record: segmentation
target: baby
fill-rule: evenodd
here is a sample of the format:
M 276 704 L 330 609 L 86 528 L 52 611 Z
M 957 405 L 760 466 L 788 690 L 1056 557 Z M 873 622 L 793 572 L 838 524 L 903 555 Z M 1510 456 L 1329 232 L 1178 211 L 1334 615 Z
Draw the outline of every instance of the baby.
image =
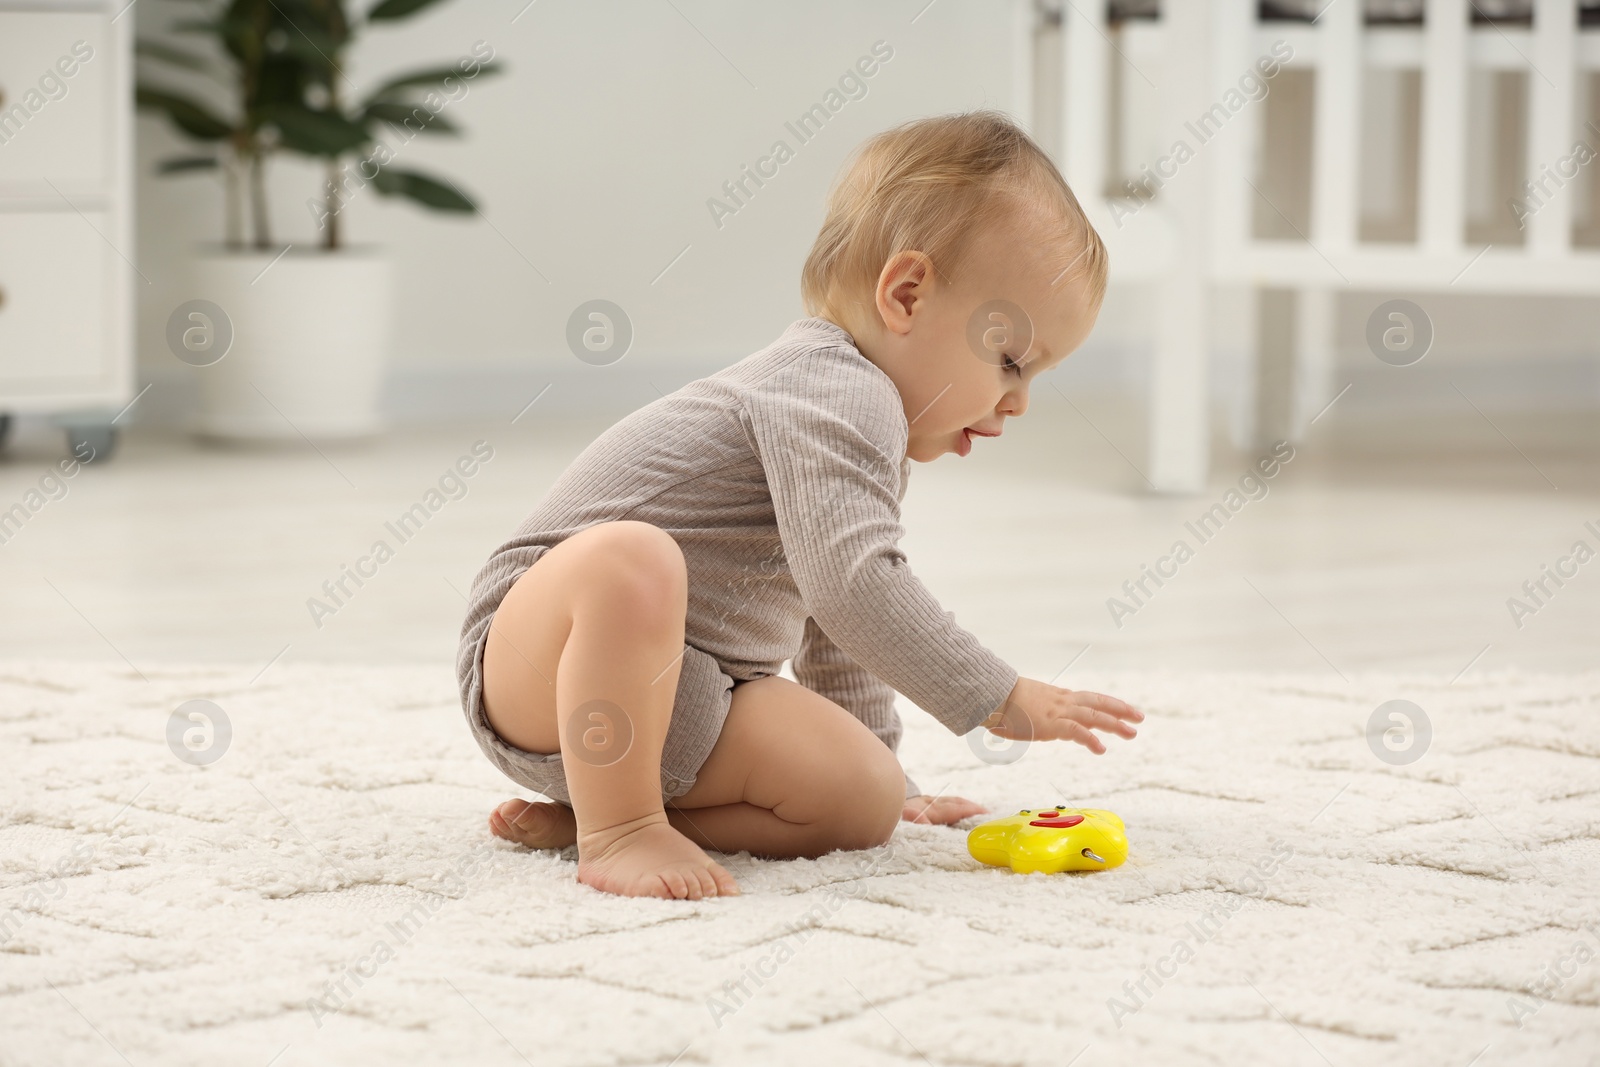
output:
M 906 566 L 899 516 L 910 464 L 969 450 L 1027 410 L 1030 383 L 1078 348 L 1097 319 L 1108 261 L 1100 239 L 1048 157 L 1002 114 L 981 112 L 913 121 L 868 140 L 842 172 L 801 279 L 807 316 L 765 348 L 628 415 L 589 444 L 475 578 L 457 663 L 465 714 L 479 747 L 510 779 L 559 803 L 505 802 L 488 817 L 494 834 L 538 849 L 578 845 L 578 881 L 608 893 L 696 899 L 739 892 L 734 878 L 703 849 L 797 858 L 884 844 L 901 818 L 947 824 L 986 810 L 967 799 L 923 796 L 898 765 L 896 690 L 960 735 L 982 726 L 1005 739 L 1070 739 L 1103 754 L 1099 730 L 1131 739 L 1143 714 L 1116 698 L 1026 679 L 957 624 Z M 778 674 L 788 659 L 798 684 Z

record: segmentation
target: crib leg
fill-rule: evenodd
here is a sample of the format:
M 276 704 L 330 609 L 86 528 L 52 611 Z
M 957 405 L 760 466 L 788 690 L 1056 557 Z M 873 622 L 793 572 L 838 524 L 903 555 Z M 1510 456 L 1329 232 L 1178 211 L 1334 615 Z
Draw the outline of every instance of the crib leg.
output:
M 1204 490 L 1208 473 L 1210 445 L 1209 390 L 1207 367 L 1209 332 L 1205 306 L 1207 287 L 1197 272 L 1179 271 L 1158 286 L 1159 311 L 1150 381 L 1150 481 L 1158 492 L 1192 493 Z
M 1257 326 L 1260 291 L 1256 286 L 1232 286 L 1223 292 L 1219 287 L 1212 289 L 1219 294 L 1214 306 L 1226 312 L 1226 321 L 1213 331 L 1213 336 L 1224 336 L 1230 340 L 1218 353 L 1226 353 L 1227 384 L 1231 405 L 1228 415 L 1228 440 L 1233 449 L 1240 452 L 1250 451 L 1255 447 L 1259 430 L 1258 391 L 1260 348 Z
M 1156 290 L 1156 334 L 1151 378 L 1149 479 L 1158 492 L 1197 493 L 1205 489 L 1209 470 L 1211 437 L 1208 362 L 1210 340 L 1207 248 L 1212 215 L 1207 155 L 1203 152 L 1189 166 L 1182 181 L 1171 181 L 1159 191 L 1173 228 L 1173 254 L 1168 273 Z M 1163 4 L 1164 31 L 1181 46 L 1169 48 L 1161 74 L 1161 110 L 1165 129 L 1180 130 L 1192 117 L 1194 103 L 1211 97 L 1210 38 L 1213 5 L 1191 2 Z
M 1334 395 L 1331 388 L 1334 366 L 1334 312 L 1337 295 L 1328 287 L 1301 288 L 1296 294 L 1295 369 L 1293 388 L 1293 402 L 1288 439 L 1295 444 L 1309 437 L 1311 420 L 1319 415 Z
M 1256 325 L 1258 354 L 1256 374 L 1257 448 L 1266 447 L 1282 439 L 1299 444 L 1309 436 L 1311 425 L 1335 395 L 1331 387 L 1334 357 L 1334 312 L 1336 295 L 1331 289 L 1318 287 L 1295 290 L 1263 289 L 1260 294 Z
M 1253 323 L 1257 354 L 1255 369 L 1255 431 L 1252 446 L 1259 450 L 1277 441 L 1293 437 L 1292 428 L 1296 308 L 1294 291 L 1276 288 L 1260 288 L 1257 292 L 1256 312 Z

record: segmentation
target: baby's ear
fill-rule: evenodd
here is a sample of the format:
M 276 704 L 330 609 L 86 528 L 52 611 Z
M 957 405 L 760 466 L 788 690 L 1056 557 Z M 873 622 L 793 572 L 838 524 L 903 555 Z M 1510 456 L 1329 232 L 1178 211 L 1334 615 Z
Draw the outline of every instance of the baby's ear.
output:
M 886 328 L 898 334 L 907 334 L 911 330 L 913 316 L 919 305 L 927 299 L 934 275 L 931 259 L 920 251 L 908 250 L 897 253 L 886 262 L 880 276 L 876 292 L 876 309 Z

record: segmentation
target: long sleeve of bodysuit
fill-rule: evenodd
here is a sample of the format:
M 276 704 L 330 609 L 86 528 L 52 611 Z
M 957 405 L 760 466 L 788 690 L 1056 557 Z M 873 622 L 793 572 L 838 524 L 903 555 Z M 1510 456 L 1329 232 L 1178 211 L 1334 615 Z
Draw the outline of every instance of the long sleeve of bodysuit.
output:
M 785 555 L 795 586 L 817 626 L 854 664 L 906 696 L 957 734 L 969 732 L 1005 702 L 1019 673 L 960 626 L 912 572 L 898 544 L 904 532 L 900 519 L 908 426 L 897 389 L 886 374 L 852 347 L 839 347 L 803 368 L 797 359 L 747 387 L 742 400 L 749 431 L 764 468 Z M 886 690 L 869 696 L 881 704 Z

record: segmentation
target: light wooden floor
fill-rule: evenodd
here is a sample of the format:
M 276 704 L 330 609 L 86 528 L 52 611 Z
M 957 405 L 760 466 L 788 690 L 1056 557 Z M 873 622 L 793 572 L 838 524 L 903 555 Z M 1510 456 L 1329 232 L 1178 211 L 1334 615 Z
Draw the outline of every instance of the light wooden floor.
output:
M 1413 669 L 1453 678 L 1468 668 L 1571 670 L 1600 666 L 1600 560 L 1588 563 L 1518 628 L 1506 602 L 1581 539 L 1600 551 L 1600 477 L 1600 418 L 1590 414 L 1361 425 L 1331 417 L 1256 499 L 1204 545 L 1186 528 L 1249 468 L 1253 455 L 1220 456 L 1209 492 L 1183 499 L 1149 494 L 1138 471 L 1142 433 L 1130 409 L 1084 400 L 1076 408 L 1035 397 L 1035 409 L 969 456 L 913 465 L 902 544 L 914 570 L 966 627 L 1026 674 L 1050 679 L 1076 659 L 1080 667 L 1325 671 Z M 401 427 L 373 444 L 315 450 L 304 443 L 269 452 L 206 448 L 171 430 L 132 428 L 112 463 L 79 474 L 0 548 L 0 648 L 5 658 L 123 659 L 141 669 L 166 662 L 303 660 L 452 661 L 470 578 L 568 462 L 615 415 Z M 383 525 L 413 504 L 480 438 L 493 444 L 495 456 L 404 545 Z M 0 511 L 22 499 L 61 451 L 60 439 L 38 424 L 21 432 L 0 463 Z M 1120 627 L 1105 602 L 1182 537 L 1198 551 Z M 348 602 L 317 625 L 306 602 L 382 537 L 398 550 Z

